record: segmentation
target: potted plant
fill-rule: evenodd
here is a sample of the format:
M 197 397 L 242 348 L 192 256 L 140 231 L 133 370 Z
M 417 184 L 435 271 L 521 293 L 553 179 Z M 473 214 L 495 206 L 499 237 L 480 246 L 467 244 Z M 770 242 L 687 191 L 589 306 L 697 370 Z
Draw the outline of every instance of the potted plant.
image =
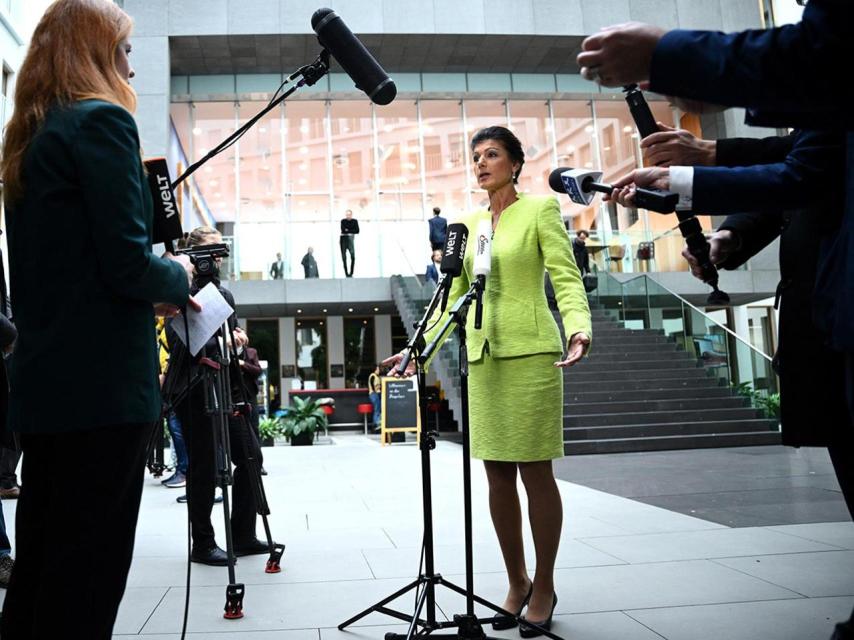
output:
M 311 445 L 316 431 L 327 428 L 327 417 L 322 407 L 315 401 L 311 399 L 307 400 L 294 396 L 293 403 L 288 409 L 286 414 L 282 420 L 282 433 L 290 439 L 292 445 Z
M 282 434 L 282 424 L 279 418 L 265 416 L 260 419 L 259 424 L 259 433 L 261 441 L 261 446 L 274 446 L 275 437 Z

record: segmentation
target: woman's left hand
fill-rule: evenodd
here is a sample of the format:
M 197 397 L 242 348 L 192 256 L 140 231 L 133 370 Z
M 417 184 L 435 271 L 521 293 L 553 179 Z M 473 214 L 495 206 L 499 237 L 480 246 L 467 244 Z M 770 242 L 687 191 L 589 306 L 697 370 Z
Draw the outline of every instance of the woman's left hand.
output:
M 567 356 L 564 360 L 553 363 L 556 367 L 563 368 L 572 366 L 578 362 L 583 356 L 586 348 L 591 342 L 590 338 L 586 333 L 579 332 L 572 335 L 570 341 Z

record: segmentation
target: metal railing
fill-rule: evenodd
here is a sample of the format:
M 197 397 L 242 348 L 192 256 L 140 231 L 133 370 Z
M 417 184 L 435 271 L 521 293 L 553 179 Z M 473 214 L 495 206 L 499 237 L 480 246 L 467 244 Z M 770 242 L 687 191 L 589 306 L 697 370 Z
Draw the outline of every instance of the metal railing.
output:
M 778 392 L 778 381 L 772 366 L 771 356 L 761 351 L 727 327 L 677 294 L 644 274 L 621 283 L 610 274 L 599 271 L 597 275 L 598 285 L 596 290 L 590 293 L 591 301 L 598 304 L 627 329 L 647 329 L 656 330 L 673 339 L 687 352 L 693 354 L 703 366 L 723 384 L 745 392 L 750 391 L 766 397 Z

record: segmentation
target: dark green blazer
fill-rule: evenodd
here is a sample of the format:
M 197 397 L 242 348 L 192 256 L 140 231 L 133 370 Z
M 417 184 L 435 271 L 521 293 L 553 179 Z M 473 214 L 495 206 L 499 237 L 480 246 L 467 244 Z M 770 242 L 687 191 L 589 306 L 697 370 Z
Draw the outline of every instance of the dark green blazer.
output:
M 26 152 L 22 173 L 24 192 L 20 199 L 7 203 L 7 219 L 11 291 L 19 337 L 10 365 L 10 428 L 23 433 L 53 433 L 87 429 L 101 426 L 155 421 L 160 411 L 157 352 L 152 302 L 185 303 L 189 292 L 187 278 L 180 264 L 152 255 L 152 201 L 140 157 L 139 135 L 134 119 L 124 108 L 102 101 L 88 100 L 50 111 Z

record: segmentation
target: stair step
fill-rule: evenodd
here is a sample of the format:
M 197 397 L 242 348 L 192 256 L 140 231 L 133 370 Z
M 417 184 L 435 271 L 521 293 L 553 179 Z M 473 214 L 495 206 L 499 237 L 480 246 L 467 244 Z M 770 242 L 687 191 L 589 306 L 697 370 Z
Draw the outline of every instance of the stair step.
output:
M 651 336 L 664 336 L 663 330 L 653 329 L 627 329 L 617 326 L 613 328 L 604 328 L 599 331 L 598 334 L 604 337 L 628 337 Z
M 602 335 L 594 332 L 592 339 L 594 348 L 598 346 L 647 345 L 676 343 L 672 339 L 663 335 Z
M 711 448 L 745 446 L 778 445 L 782 442 L 780 432 L 772 431 L 758 431 L 734 434 L 716 435 L 696 435 L 594 440 L 566 442 L 564 448 L 566 455 L 652 451 L 705 448 Z
M 676 393 L 692 393 L 698 389 L 727 389 L 715 378 L 710 376 L 696 377 L 685 377 L 681 371 L 675 376 L 668 377 L 660 375 L 653 378 L 631 379 L 623 379 L 619 380 L 604 378 L 600 375 L 586 380 L 578 379 L 570 379 L 571 368 L 565 374 L 565 382 L 564 386 L 565 394 L 576 393 L 595 392 L 618 393 L 622 391 L 655 390 L 667 390 Z
M 575 416 L 563 416 L 563 428 L 606 426 L 627 426 L 665 423 L 727 421 L 734 420 L 750 420 L 759 418 L 759 411 L 749 407 L 736 408 L 693 410 L 684 410 L 676 412 L 666 412 L 656 411 L 630 414 L 620 413 L 606 413 Z
M 608 372 L 617 371 L 621 372 L 658 370 L 667 369 L 684 369 L 701 368 L 695 358 L 670 357 L 663 359 L 628 360 L 620 359 L 598 359 L 594 361 L 589 359 L 581 361 L 574 367 L 575 371 L 583 373 L 590 372 Z
M 692 367 L 688 368 L 672 367 L 650 370 L 621 370 L 616 362 L 612 369 L 604 373 L 600 370 L 589 369 L 585 370 L 579 367 L 573 367 L 566 372 L 565 380 L 583 382 L 591 382 L 611 380 L 628 380 L 657 378 L 674 378 L 685 377 L 704 378 L 708 375 L 706 370 L 701 367 Z
M 604 345 L 594 338 L 593 346 L 590 352 L 589 359 L 597 356 L 610 357 L 617 357 L 630 355 L 637 358 L 641 358 L 656 354 L 672 353 L 676 352 L 686 354 L 687 352 L 680 350 L 676 342 L 665 342 L 650 344 L 643 343 L 639 344 L 621 344 Z
M 587 428 L 574 428 L 564 429 L 564 442 L 571 442 L 591 440 L 625 439 L 636 438 L 653 438 L 669 436 L 705 435 L 728 434 L 765 431 L 771 431 L 775 426 L 772 421 L 761 419 L 711 422 L 691 422 L 661 423 L 645 425 L 595 427 Z
M 731 397 L 650 399 L 646 400 L 625 400 L 621 397 L 618 401 L 604 402 L 581 402 L 565 403 L 564 408 L 564 416 L 579 416 L 608 413 L 638 413 L 680 411 L 711 409 L 742 408 L 749 407 L 748 399 L 738 396 Z M 631 422 L 631 417 L 627 416 L 626 420 Z
M 636 400 L 671 400 L 675 398 L 686 399 L 726 398 L 733 397 L 729 388 L 717 386 L 703 387 L 686 387 L 670 389 L 652 389 L 630 390 L 618 388 L 608 391 L 595 391 L 579 392 L 576 385 L 571 385 L 564 391 L 564 401 L 569 404 L 617 402 L 626 402 Z

